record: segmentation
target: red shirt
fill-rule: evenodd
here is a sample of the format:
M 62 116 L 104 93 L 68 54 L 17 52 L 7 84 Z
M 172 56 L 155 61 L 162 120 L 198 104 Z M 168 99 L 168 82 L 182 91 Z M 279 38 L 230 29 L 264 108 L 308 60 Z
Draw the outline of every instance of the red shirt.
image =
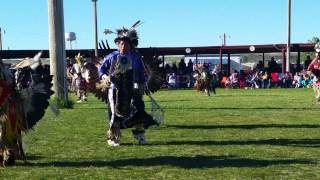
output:
M 316 70 L 320 70 L 320 62 L 318 59 L 317 62 L 313 63 L 308 66 L 308 71 Z M 316 83 L 317 86 L 320 86 L 320 80 L 317 74 L 316 75 L 314 71 L 313 73 L 318 79 L 318 81 Z
M 308 67 L 308 71 L 310 71 L 316 69 L 320 70 L 320 63 L 318 59 L 317 62 L 313 63 L 311 63 Z

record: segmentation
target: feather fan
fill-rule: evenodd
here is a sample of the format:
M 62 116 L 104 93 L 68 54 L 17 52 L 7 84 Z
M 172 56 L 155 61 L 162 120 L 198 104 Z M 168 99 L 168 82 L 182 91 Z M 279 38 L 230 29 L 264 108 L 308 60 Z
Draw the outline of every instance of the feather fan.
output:
M 17 77 L 25 77 L 16 79 L 17 84 L 22 84 L 19 89 L 17 93 L 18 97 L 17 97 L 23 106 L 23 110 L 25 119 L 26 129 L 32 128 L 44 115 L 46 109 L 49 105 L 49 101 L 50 97 L 53 93 L 51 89 L 52 85 L 51 80 L 52 82 L 52 77 L 48 69 L 44 68 L 41 63 L 40 56 L 41 58 L 41 51 L 33 58 L 34 62 L 30 66 L 20 69 L 18 69 L 17 73 Z
M 160 67 L 160 66 L 162 62 L 158 57 L 159 56 L 144 56 L 143 60 L 146 72 L 147 72 L 148 76 L 147 84 L 150 91 L 153 93 L 157 91 L 161 88 L 165 81 L 165 71 L 163 67 Z
M 106 80 L 99 80 L 98 69 L 95 64 L 91 62 L 87 62 L 84 66 L 85 69 L 88 70 L 88 87 L 91 92 L 99 99 L 103 102 L 107 103 L 108 101 L 108 89 L 110 85 Z

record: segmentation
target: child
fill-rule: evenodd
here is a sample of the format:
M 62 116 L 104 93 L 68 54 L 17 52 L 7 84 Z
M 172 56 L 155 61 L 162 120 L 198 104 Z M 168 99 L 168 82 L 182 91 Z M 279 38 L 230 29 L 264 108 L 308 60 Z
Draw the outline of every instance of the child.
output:
M 78 98 L 77 101 L 78 102 L 86 101 L 87 100 L 86 97 L 86 82 L 84 78 L 83 78 L 81 73 L 79 73 L 81 72 L 77 73 L 77 78 L 75 80 L 75 85 L 77 97 Z

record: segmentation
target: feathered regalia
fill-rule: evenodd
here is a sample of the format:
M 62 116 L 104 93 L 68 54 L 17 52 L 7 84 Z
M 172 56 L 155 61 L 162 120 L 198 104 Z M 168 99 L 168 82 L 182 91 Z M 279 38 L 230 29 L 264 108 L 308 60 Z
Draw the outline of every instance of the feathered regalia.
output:
M 311 72 L 316 76 L 319 81 L 320 79 L 320 70 L 318 69 L 312 69 Z M 316 52 L 316 53 L 320 53 L 320 42 L 319 42 L 317 43 L 316 43 L 314 48 Z
M 41 51 L 32 59 L 23 60 L 12 69 L 10 69 L 0 60 L 0 162 L 3 166 L 14 164 L 15 159 L 27 160 L 26 159 L 22 146 L 22 138 L 21 133 L 32 129 L 37 122 L 42 118 L 49 104 L 48 100 L 53 93 L 51 90 L 51 85 L 52 77 L 49 73 L 49 69 L 44 67 L 41 63 L 40 56 L 41 58 Z
M 158 125 L 162 123 L 164 119 L 164 111 L 155 100 L 151 96 L 149 92 L 147 97 L 150 97 L 151 105 L 151 117 L 148 113 L 143 113 L 144 118 L 141 118 L 141 114 L 137 114 L 130 101 L 136 90 L 134 90 L 133 76 L 134 72 L 132 69 L 131 59 L 125 56 L 118 56 L 118 60 L 113 64 L 111 66 L 114 76 L 113 82 L 117 86 L 116 99 L 116 115 L 125 119 L 120 127 L 124 128 L 128 128 L 132 127 L 142 119 L 145 128 L 147 128 L 151 125 L 157 124 Z M 161 62 L 158 58 L 158 56 L 150 55 L 144 55 L 142 59 L 145 73 L 148 77 L 147 82 L 144 89 L 140 90 L 142 94 L 145 89 L 148 91 L 153 93 L 160 89 L 165 81 L 164 69 L 160 66 Z M 93 63 L 86 63 L 85 68 L 89 70 L 89 88 L 97 98 L 107 103 L 108 103 L 108 90 L 110 85 L 108 81 L 104 79 L 100 81 L 97 68 Z M 138 45 L 138 35 L 136 28 L 142 23 L 138 21 L 130 28 L 124 28 L 118 29 L 114 32 L 108 29 L 105 29 L 104 33 L 109 34 L 113 33 L 117 35 L 116 42 L 120 39 L 129 39 L 132 45 L 132 50 L 138 53 L 136 49 Z
M 209 90 L 212 88 L 210 82 L 212 78 L 210 75 L 209 70 L 208 71 L 207 67 L 199 67 L 195 72 L 193 76 L 196 80 L 195 87 L 197 91 L 204 92 L 209 96 L 210 96 Z

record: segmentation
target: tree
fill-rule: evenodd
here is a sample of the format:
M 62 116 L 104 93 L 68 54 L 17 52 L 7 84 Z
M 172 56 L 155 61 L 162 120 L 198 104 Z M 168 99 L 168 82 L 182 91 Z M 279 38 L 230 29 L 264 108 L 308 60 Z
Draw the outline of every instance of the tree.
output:
M 301 60 L 302 64 L 307 58 L 307 56 L 310 56 L 312 60 L 315 56 L 315 53 L 311 52 L 304 52 L 306 53 L 301 53 L 301 58 L 302 62 Z M 320 38 L 315 36 L 313 37 L 309 40 L 306 42 L 310 43 L 314 43 L 315 44 L 320 42 Z
M 312 39 L 307 41 L 309 42 L 307 43 L 315 43 L 315 44 L 319 42 L 320 42 L 320 38 L 318 37 L 312 37 Z

